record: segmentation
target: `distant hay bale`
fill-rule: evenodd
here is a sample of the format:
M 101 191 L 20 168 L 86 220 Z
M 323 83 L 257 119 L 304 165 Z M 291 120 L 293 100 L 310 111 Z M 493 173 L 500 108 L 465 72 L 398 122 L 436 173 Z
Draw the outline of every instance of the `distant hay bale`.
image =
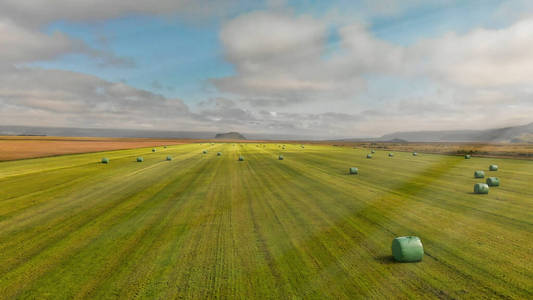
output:
M 278 160 L 283 160 L 284 159 L 283 155 L 279 155 L 278 158 Z
M 352 174 L 358 174 L 358 168 L 354 167 L 350 167 L 349 169 L 349 173 Z
M 240 161 L 244 161 L 244 157 L 243 156 L 239 156 L 238 160 Z
M 207 151 L 205 150 L 202 151 L 203 154 L 207 154 Z
M 153 147 L 152 152 L 156 152 L 156 149 L 154 148 Z
M 485 176 L 484 171 L 481 171 L 479 170 L 474 172 L 474 177 L 477 178 L 484 178 Z
M 171 161 L 173 159 L 172 156 L 167 156 L 166 159 L 167 161 Z
M 167 147 L 166 145 L 163 146 L 165 150 Z
M 487 184 L 481 183 L 476 183 L 474 186 L 474 193 L 477 194 L 488 194 L 489 190 L 489 186 Z
M 419 154 L 417 152 L 413 152 L 412 154 L 413 156 L 417 156 Z
M 417 262 L 422 260 L 424 254 L 424 250 L 421 241 L 418 237 L 414 236 L 404 236 L 402 237 L 398 237 L 393 240 L 391 248 L 394 259 L 399 262 Z
M 110 163 L 109 162 L 109 159 L 105 157 L 101 159 L 101 163 L 106 164 Z
M 221 152 L 217 152 L 217 156 L 221 156 L 222 153 Z
M 143 162 L 144 161 L 143 157 L 137 157 L 136 161 L 139 162 Z
M 389 158 L 390 157 L 393 157 L 395 155 L 392 153 L 388 153 Z
M 498 165 L 490 165 L 489 168 L 490 171 L 498 171 Z
M 371 150 L 371 153 L 374 154 L 375 152 L 375 150 Z
M 486 184 L 489 186 L 499 186 L 500 184 L 499 178 L 495 177 L 488 177 L 486 180 Z
M 372 155 L 371 154 L 367 154 L 366 158 L 369 159 L 373 158 L 372 157 Z
M 467 154 L 463 157 L 466 159 L 470 159 L 471 157 L 471 155 Z

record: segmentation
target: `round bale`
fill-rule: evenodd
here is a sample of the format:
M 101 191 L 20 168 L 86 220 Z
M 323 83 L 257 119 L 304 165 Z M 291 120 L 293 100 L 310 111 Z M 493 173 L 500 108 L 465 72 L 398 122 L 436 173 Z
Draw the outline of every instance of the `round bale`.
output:
M 371 150 L 371 153 L 374 154 L 375 152 L 375 150 Z
M 152 152 L 156 152 L 156 149 L 154 148 L 153 147 Z
M 467 154 L 463 157 L 466 159 L 470 159 L 471 157 L 471 155 Z
M 172 156 L 167 156 L 166 159 L 167 161 L 171 161 L 172 160 Z
M 239 156 L 239 160 L 238 158 L 239 161 L 244 161 L 244 157 L 243 156 Z
M 474 172 L 474 177 L 477 178 L 484 178 L 485 174 L 484 175 L 484 171 L 479 170 Z
M 483 183 L 476 183 L 474 186 L 474 193 L 477 194 L 488 194 L 489 190 L 489 186 L 487 184 Z
M 488 177 L 486 180 L 486 184 L 489 186 L 499 186 L 500 184 L 499 178 L 495 177 Z
M 137 157 L 136 161 L 139 162 L 143 162 L 144 161 L 143 157 Z
M 390 157 L 393 157 L 395 155 L 392 153 L 388 153 L 389 158 Z
M 207 154 L 207 151 L 206 150 L 202 150 L 204 151 L 201 153 L 206 154 Z
M 349 168 L 349 173 L 352 174 L 358 174 L 358 168 L 354 167 L 350 167 L 352 168 Z
M 372 155 L 371 154 L 367 154 L 366 158 L 371 159 L 372 157 Z
M 279 155 L 278 158 L 278 160 L 283 160 L 284 159 L 283 155 Z
M 217 152 L 217 156 L 221 156 L 221 152 Z
M 110 163 L 109 162 L 109 159 L 105 157 L 101 159 L 101 163 L 106 164 Z
M 420 239 L 415 236 L 405 236 L 401 237 L 398 237 L 393 240 L 391 248 L 394 259 L 399 262 L 417 262 L 422 260 L 424 253 L 423 246 Z
M 413 156 L 417 156 L 418 155 L 417 152 L 413 152 L 412 154 Z
M 490 165 L 489 168 L 490 171 L 498 171 L 498 165 Z

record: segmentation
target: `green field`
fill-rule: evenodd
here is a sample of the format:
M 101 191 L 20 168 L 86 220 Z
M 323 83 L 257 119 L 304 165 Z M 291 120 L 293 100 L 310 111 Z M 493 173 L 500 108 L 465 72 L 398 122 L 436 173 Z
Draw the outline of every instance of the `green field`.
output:
M 0 298 L 48 298 L 52 299 L 91 298 L 280 299 L 411 298 L 533 298 L 533 161 L 447 156 L 396 152 L 393 158 L 378 150 L 370 160 L 366 158 L 367 150 L 342 147 L 288 144 L 283 151 L 274 143 L 261 148 L 253 144 L 188 144 L 157 149 L 155 153 L 149 148 L 23 160 L 0 163 Z M 395 263 L 391 257 L 392 238 L 405 235 L 418 235 L 424 244 L 425 255 L 421 263 Z M 491 187 L 489 195 L 473 195 L 473 183 L 485 181 L 473 178 L 474 170 L 484 170 L 486 175 L 500 177 L 501 187 Z M 488 172 L 489 164 L 499 164 L 500 171 Z M 348 168 L 359 167 L 359 175 L 348 175 Z M 109 157 L 110 164 L 100 164 L 101 157 Z M 144 162 L 136 163 L 137 156 L 143 156 Z M 240 154 L 246 160 L 237 161 Z

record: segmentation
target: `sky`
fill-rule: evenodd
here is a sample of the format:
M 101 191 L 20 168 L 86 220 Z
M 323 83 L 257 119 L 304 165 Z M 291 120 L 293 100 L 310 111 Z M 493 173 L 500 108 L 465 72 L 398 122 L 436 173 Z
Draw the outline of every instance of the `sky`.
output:
M 224 132 L 233 131 L 248 133 L 316 138 L 374 137 L 397 131 L 483 129 L 526 124 L 533 120 L 533 1 L 525 0 L 377 0 L 299 1 L 125 0 L 106 1 L 102 0 L 1 0 L 0 5 L 0 125 L 18 125 L 62 127 Z

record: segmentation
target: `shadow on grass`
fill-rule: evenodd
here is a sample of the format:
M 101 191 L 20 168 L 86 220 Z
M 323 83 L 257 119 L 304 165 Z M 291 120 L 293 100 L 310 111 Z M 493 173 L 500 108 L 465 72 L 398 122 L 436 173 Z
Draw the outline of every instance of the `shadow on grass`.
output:
M 382 255 L 375 258 L 375 259 L 378 263 L 383 264 L 395 264 L 397 263 L 394 259 L 392 255 Z

